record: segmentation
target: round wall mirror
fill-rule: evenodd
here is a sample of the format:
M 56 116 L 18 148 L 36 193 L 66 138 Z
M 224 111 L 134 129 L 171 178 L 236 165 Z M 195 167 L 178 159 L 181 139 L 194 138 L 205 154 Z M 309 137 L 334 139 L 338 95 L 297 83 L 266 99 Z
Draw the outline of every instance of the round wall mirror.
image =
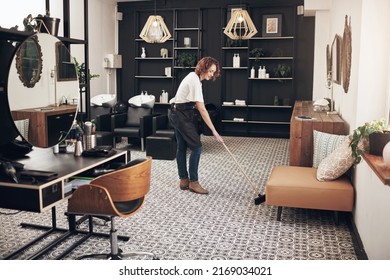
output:
M 23 138 L 34 146 L 44 148 L 51 147 L 59 143 L 65 139 L 76 117 L 78 109 L 78 104 L 72 104 L 72 100 L 78 100 L 79 92 L 79 85 L 76 73 L 76 69 L 71 56 L 68 50 L 57 37 L 44 33 L 39 33 L 31 36 L 19 45 L 14 56 L 9 70 L 8 77 L 7 90 L 9 107 L 15 126 Z M 61 74 L 57 73 L 61 70 Z

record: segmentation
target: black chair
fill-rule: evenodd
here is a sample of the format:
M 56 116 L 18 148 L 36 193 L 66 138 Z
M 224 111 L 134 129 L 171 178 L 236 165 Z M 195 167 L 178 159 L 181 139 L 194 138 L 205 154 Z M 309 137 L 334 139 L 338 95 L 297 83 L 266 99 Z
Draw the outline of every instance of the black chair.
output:
M 153 134 L 146 138 L 146 155 L 150 156 L 154 159 L 172 160 L 175 159 L 177 146 L 176 140 L 175 131 L 169 120 L 168 115 L 161 115 L 153 117 Z
M 112 114 L 102 114 L 104 115 L 99 115 L 95 116 L 95 120 L 96 130 L 95 135 L 96 133 L 96 145 L 100 146 L 105 145 L 112 145 L 113 133 L 111 126 L 111 118 Z
M 157 135 L 155 134 L 169 136 L 175 137 L 175 132 L 174 128 L 170 123 L 168 115 L 161 115 L 153 117 L 152 125 L 153 131 L 152 130 L 152 135 Z
M 113 133 L 113 146 L 115 147 L 117 137 L 127 137 L 129 140 L 134 139 L 139 139 L 141 143 L 141 150 L 145 152 L 145 138 L 152 134 L 152 120 L 154 115 L 152 115 L 152 108 L 134 107 L 129 106 L 126 113 L 117 114 L 111 115 L 111 125 Z

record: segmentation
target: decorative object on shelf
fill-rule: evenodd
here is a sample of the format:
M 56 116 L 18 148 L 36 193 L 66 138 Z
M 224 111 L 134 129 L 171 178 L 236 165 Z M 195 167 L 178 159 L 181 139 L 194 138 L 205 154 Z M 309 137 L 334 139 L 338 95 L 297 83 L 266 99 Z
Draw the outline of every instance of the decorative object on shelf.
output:
M 142 47 L 141 50 L 142 50 L 141 53 L 141 58 L 146 58 L 146 54 L 145 47 Z
M 161 48 L 160 53 L 161 57 L 164 58 L 168 58 L 168 49 L 164 48 Z
M 191 38 L 189 37 L 184 37 L 184 47 L 188 48 L 191 47 Z
M 170 37 L 171 39 L 171 35 L 168 28 L 165 23 L 163 18 L 159 15 L 156 15 L 156 0 L 155 1 L 155 11 L 154 15 L 149 16 L 149 17 L 146 23 L 139 36 L 145 41 L 149 43 L 162 43 L 166 42 Z
M 235 55 L 234 53 L 233 60 L 233 68 L 239 68 L 240 66 L 240 57 L 238 53 L 236 53 Z
M 196 66 L 197 61 L 197 56 L 196 54 L 186 53 L 179 53 L 177 57 L 177 65 L 183 67 L 187 68 Z
M 263 49 L 261 48 L 255 48 L 250 51 L 250 57 L 255 58 L 255 61 L 258 61 L 260 58 L 265 56 L 265 53 Z
M 165 67 L 165 74 L 167 77 L 171 77 L 171 67 Z
M 363 152 L 371 151 L 376 149 L 377 151 L 381 149 L 371 148 L 371 144 L 375 146 L 375 143 L 370 143 L 370 141 L 376 142 L 370 139 L 370 135 L 374 133 L 382 133 L 388 130 L 388 126 L 385 119 L 378 120 L 380 121 L 375 120 L 368 122 L 363 125 L 356 128 L 353 132 L 351 141 L 349 145 L 352 151 L 352 155 L 355 160 L 355 164 L 360 163 Z M 386 134 L 390 135 L 388 132 Z M 383 151 L 383 145 L 382 148 Z
M 346 14 L 345 19 L 345 23 L 343 36 L 342 41 L 343 46 L 342 47 L 342 59 L 343 57 L 341 68 L 342 66 L 343 71 L 342 72 L 342 82 L 345 94 L 346 93 L 347 93 L 349 89 L 349 84 L 350 80 L 352 51 L 351 32 L 351 19 L 349 16 L 349 24 L 348 21 L 348 17 Z
M 382 153 L 383 160 L 386 165 L 390 165 L 390 142 L 388 142 L 385 146 Z
M 277 37 L 282 35 L 282 15 L 280 14 L 275 14 L 273 15 L 263 15 L 263 19 L 262 34 L 263 37 Z
M 243 45 L 243 41 L 239 39 L 237 40 L 233 40 L 228 37 L 227 36 L 225 46 L 228 47 L 242 47 Z
M 382 155 L 383 150 L 385 146 L 390 140 L 390 131 L 388 130 L 384 130 L 381 132 L 374 132 L 369 135 L 369 153 L 373 155 L 378 155 L 378 156 Z
M 162 90 L 162 94 L 160 96 L 160 103 L 168 103 L 169 96 L 168 92 L 167 92 L 164 90 Z
M 253 37 L 257 32 L 257 30 L 249 14 L 245 9 L 239 8 L 236 9 L 232 8 L 231 11 L 231 17 L 227 25 L 224 30 L 224 34 L 228 36 L 231 40 L 247 40 Z
M 40 14 L 38 16 L 34 17 L 30 14 L 25 18 L 24 18 L 23 22 L 25 29 L 25 31 L 34 32 L 39 32 L 51 34 L 51 35 L 56 36 L 58 35 L 58 32 L 60 20 L 61 19 L 57 18 L 50 17 L 50 13 L 47 9 L 45 16 Z
M 278 106 L 279 104 L 279 98 L 280 97 L 276 96 L 274 98 L 274 106 Z
M 281 78 L 285 78 L 290 76 L 291 74 L 291 67 L 283 64 L 278 64 L 277 68 L 274 69 L 274 73 L 275 77 Z

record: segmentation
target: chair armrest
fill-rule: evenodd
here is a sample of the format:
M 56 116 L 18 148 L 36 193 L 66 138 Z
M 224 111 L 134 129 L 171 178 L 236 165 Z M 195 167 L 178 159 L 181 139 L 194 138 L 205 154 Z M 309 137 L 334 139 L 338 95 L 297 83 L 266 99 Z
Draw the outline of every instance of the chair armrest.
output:
M 127 113 L 121 113 L 119 114 L 115 114 L 111 115 L 111 129 L 113 130 L 118 127 L 124 127 L 127 117 Z
M 96 128 L 97 131 L 112 131 L 111 122 L 111 116 L 116 113 L 112 113 L 108 114 L 105 114 L 96 116 L 95 120 Z
M 169 127 L 169 122 L 168 115 L 161 115 L 153 117 L 153 121 L 152 126 L 153 129 L 152 134 L 155 134 L 157 130 L 166 129 Z
M 152 115 L 147 115 L 140 118 L 140 136 L 144 138 L 148 136 L 152 135 L 153 131 L 153 118 L 157 116 L 159 116 L 162 114 L 150 114 Z

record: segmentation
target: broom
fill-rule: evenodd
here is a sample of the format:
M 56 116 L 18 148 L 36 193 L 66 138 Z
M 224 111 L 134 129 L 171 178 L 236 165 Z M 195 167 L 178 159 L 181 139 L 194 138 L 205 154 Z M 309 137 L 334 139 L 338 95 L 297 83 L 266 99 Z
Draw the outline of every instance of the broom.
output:
M 262 195 L 259 190 L 259 189 L 249 178 L 247 174 L 246 174 L 241 166 L 235 158 L 224 142 L 222 142 L 223 145 L 227 151 L 233 159 L 241 171 L 244 175 L 247 180 L 253 189 L 256 194 L 258 191 L 258 197 L 255 198 L 255 205 L 258 205 L 264 202 L 265 202 L 265 195 Z

